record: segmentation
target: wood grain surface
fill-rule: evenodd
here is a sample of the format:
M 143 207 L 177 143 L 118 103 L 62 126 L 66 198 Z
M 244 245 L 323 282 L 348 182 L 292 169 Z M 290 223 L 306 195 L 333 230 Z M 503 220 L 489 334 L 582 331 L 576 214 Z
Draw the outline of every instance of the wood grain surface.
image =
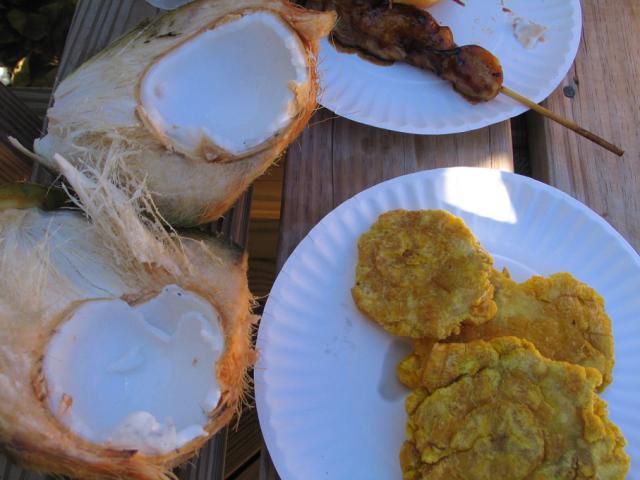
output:
M 29 179 L 33 168 L 32 161 L 19 152 L 7 142 L 10 135 L 15 138 L 30 149 L 34 139 L 40 137 L 42 121 L 17 98 L 12 91 L 0 83 L 0 183 L 20 182 Z
M 258 462 L 252 462 L 248 467 L 232 479 L 235 480 L 257 480 L 259 477 L 259 468 L 260 466 Z
M 552 122 L 530 113 L 528 120 L 530 127 L 529 137 L 534 176 L 572 195 L 588 205 L 618 229 L 637 250 L 640 246 L 640 61 L 637 55 L 640 48 L 640 3 L 636 0 L 620 0 L 613 2 L 602 0 L 584 0 L 583 5 L 583 36 L 575 64 L 558 89 L 546 100 L 546 106 L 597 133 L 626 150 L 624 156 L 620 158 Z
M 8 137 L 11 136 L 19 140 L 26 147 L 30 149 L 34 139 L 40 136 L 43 126 L 43 121 L 51 93 L 51 88 L 7 88 L 0 83 L 0 145 L 0 183 L 24 182 L 29 180 L 33 172 L 33 162 L 8 143 Z
M 12 87 L 9 88 L 13 94 L 33 113 L 40 119 L 39 127 L 42 128 L 43 123 L 50 100 L 52 91 L 52 89 L 48 87 Z

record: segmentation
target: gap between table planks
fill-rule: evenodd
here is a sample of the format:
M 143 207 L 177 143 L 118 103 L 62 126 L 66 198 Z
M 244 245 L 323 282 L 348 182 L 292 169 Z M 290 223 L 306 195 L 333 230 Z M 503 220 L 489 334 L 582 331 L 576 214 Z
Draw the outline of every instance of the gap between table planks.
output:
M 67 38 L 57 78 L 62 79 L 84 61 L 110 43 L 130 30 L 142 21 L 158 15 L 160 11 L 150 6 L 142 0 L 81 0 L 78 4 Z M 226 428 L 211 439 L 193 460 L 175 471 L 180 480 L 220 480 L 224 478 L 225 468 L 225 454 L 228 433 Z M 14 122 L 6 126 L 0 122 L 0 131 L 17 135 L 25 146 L 31 146 L 33 139 L 40 135 L 40 128 L 32 121 L 37 118 L 25 105 L 17 101 L 11 93 L 5 89 L 0 91 L 0 100 L 3 108 L 7 108 L 0 117 L 0 121 L 7 118 L 7 113 Z M 246 245 L 248 219 L 251 200 L 251 190 L 249 190 L 226 215 L 224 219 L 211 227 L 212 233 L 219 233 L 229 240 L 242 246 Z M 7 181 L 26 180 L 31 172 L 31 165 L 6 146 L 4 142 L 0 142 L 0 155 L 2 159 L 0 171 L 1 176 L 7 170 Z M 35 472 L 22 469 L 0 454 L 0 480 L 41 480 L 45 477 Z M 55 177 L 45 169 L 37 166 L 32 175 L 32 179 L 40 183 L 50 183 Z

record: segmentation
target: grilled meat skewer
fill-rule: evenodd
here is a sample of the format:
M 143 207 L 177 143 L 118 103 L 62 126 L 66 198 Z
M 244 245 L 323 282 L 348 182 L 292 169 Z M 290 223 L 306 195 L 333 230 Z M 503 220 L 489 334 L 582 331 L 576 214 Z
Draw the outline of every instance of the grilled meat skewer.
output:
M 401 61 L 425 70 L 433 71 L 442 78 L 451 82 L 457 91 L 473 102 L 487 101 L 493 99 L 501 90 L 503 79 L 502 69 L 498 59 L 485 49 L 476 45 L 456 46 L 451 30 L 445 26 L 440 26 L 434 18 L 427 12 L 410 5 L 394 3 L 386 0 L 330 0 L 307 2 L 307 6 L 318 9 L 335 9 L 338 14 L 338 22 L 332 33 L 333 40 L 340 46 L 352 48 L 386 62 Z
M 446 50 L 425 49 L 421 52 L 410 53 L 407 57 L 406 62 L 419 68 L 433 71 L 442 78 L 452 83 L 454 89 L 473 102 L 487 101 L 493 99 L 501 90 L 503 79 L 502 69 L 498 59 L 485 49 L 477 45 L 468 45 Z

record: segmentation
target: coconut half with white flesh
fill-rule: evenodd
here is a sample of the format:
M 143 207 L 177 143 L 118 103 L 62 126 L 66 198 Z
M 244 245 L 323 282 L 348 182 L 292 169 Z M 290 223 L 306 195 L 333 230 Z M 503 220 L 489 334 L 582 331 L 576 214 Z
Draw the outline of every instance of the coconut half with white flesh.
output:
M 60 83 L 55 92 L 53 105 L 48 111 L 47 135 L 35 142 L 34 149 L 50 167 L 56 168 L 53 156 L 57 152 L 76 165 L 89 160 L 98 164 L 116 144 L 118 157 L 140 178 L 144 178 L 162 215 L 173 225 L 191 225 L 215 219 L 227 210 L 254 179 L 279 157 L 306 125 L 316 105 L 316 57 L 320 39 L 329 33 L 335 21 L 335 13 L 309 11 L 283 0 L 199 0 L 169 12 L 125 36 L 85 63 Z
M 44 472 L 86 479 L 172 479 L 171 469 L 189 458 L 238 411 L 246 384 L 247 369 L 256 360 L 250 339 L 253 321 L 246 275 L 246 255 L 212 238 L 182 237 L 167 232 L 158 221 L 140 216 L 134 205 L 149 201 L 145 196 L 132 200 L 116 189 L 105 174 L 93 181 L 60 158 L 58 165 L 78 194 L 85 214 L 70 210 L 44 211 L 38 208 L 13 208 L 35 202 L 18 198 L 35 192 L 14 189 L 8 192 L 17 199 L 0 212 L 0 271 L 12 273 L 0 276 L 0 445 L 24 465 Z

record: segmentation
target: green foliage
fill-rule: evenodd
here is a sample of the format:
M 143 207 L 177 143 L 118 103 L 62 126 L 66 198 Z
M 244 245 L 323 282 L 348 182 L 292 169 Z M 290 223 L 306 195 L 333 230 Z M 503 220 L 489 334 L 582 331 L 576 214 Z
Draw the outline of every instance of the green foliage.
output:
M 0 0 L 0 65 L 8 68 L 12 75 L 12 86 L 49 86 L 53 83 L 69 26 L 78 0 Z

